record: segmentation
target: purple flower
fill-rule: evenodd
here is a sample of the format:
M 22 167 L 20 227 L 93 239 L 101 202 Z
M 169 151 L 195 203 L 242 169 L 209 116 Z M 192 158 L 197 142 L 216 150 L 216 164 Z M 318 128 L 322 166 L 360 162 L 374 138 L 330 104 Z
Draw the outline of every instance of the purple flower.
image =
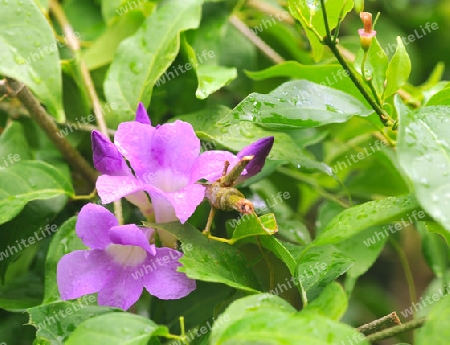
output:
M 183 273 L 176 271 L 181 264 L 177 260 L 183 255 L 175 250 L 168 248 L 158 248 L 148 242 L 154 230 L 147 228 L 141 228 L 133 224 L 119 226 L 117 221 L 113 214 L 103 207 L 95 204 L 87 204 L 80 211 L 76 226 L 76 233 L 90 250 L 80 250 L 64 255 L 58 263 L 57 270 L 57 282 L 62 300 L 74 299 L 87 294 L 98 292 L 98 305 L 117 307 L 126 310 L 132 306 L 140 297 L 144 287 L 151 294 L 161 299 L 178 299 L 187 295 L 195 289 L 195 281 L 190 279 Z
M 155 127 L 152 126 L 144 107 L 140 102 L 137 112 L 135 121 L 121 123 L 116 133 L 113 144 L 99 133 L 94 131 L 92 135 L 94 156 L 94 166 L 104 174 L 98 178 L 96 186 L 100 197 L 103 203 L 109 203 L 124 197 L 128 198 L 143 210 L 151 210 L 148 204 L 143 204 L 141 192 L 145 191 L 150 195 L 155 215 L 156 222 L 167 222 L 179 219 L 181 223 L 186 222 L 204 198 L 205 187 L 196 182 L 204 178 L 210 182 L 217 180 L 221 176 L 225 161 L 230 161 L 230 169 L 245 155 L 254 155 L 254 159 L 243 173 L 242 178 L 247 178 L 259 172 L 264 164 L 265 159 L 273 143 L 273 137 L 261 139 L 244 149 L 236 156 L 226 151 L 210 151 L 200 154 L 200 142 L 190 124 L 179 120 Z M 129 168 L 121 156 L 127 160 L 134 173 Z

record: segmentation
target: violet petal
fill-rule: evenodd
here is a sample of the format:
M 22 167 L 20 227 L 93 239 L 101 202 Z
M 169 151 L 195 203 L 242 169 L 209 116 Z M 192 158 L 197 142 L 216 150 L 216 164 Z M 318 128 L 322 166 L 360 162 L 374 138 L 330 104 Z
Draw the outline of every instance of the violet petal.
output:
M 107 306 L 120 308 L 124 310 L 128 309 L 138 300 L 142 293 L 143 289 L 143 285 L 140 279 L 136 280 L 131 274 L 131 270 L 135 271 L 135 268 L 125 269 L 119 267 L 115 272 L 117 274 L 110 281 L 98 294 L 98 304 L 102 306 Z
M 93 156 L 93 161 L 95 168 L 99 171 L 104 174 L 115 175 L 131 175 L 131 172 L 122 156 L 115 145 L 106 137 L 101 133 L 95 130 L 91 133 Z
M 151 122 L 146 110 L 146 109 L 142 102 L 140 102 L 136 111 L 136 114 L 135 121 L 144 124 L 151 125 Z
M 236 156 L 241 159 L 245 156 L 253 156 L 253 158 L 246 167 L 247 174 L 242 174 L 238 181 L 240 182 L 257 174 L 261 171 L 265 163 L 265 160 L 269 153 L 273 145 L 274 141 L 274 137 L 270 136 L 261 139 L 247 146 L 240 151 Z
M 84 295 L 94 293 L 99 291 L 112 279 L 113 275 L 110 269 L 111 263 L 111 259 L 104 250 L 80 250 L 69 253 L 63 256 L 58 263 L 57 268 L 57 283 L 60 294 L 63 300 L 79 298 Z
M 179 252 L 169 248 L 156 248 L 157 253 L 154 257 L 148 256 L 147 263 L 152 270 L 148 269 L 143 275 L 142 280 L 144 287 L 148 290 L 150 294 L 164 300 L 171 299 L 178 299 L 186 296 L 196 288 L 195 280 L 189 279 L 183 272 L 177 272 L 177 268 L 182 265 L 177 260 L 183 255 Z
M 90 203 L 83 206 L 78 216 L 76 227 L 76 232 L 79 238 L 80 237 L 84 244 L 92 249 L 105 249 L 111 242 L 108 233 L 110 228 L 118 225 L 118 221 L 112 213 L 102 206 Z
M 133 224 L 126 225 L 122 225 L 113 227 L 109 230 L 109 234 L 112 243 L 121 245 L 125 245 L 138 246 L 146 250 L 149 254 L 154 255 L 156 253 L 154 245 L 150 245 L 149 240 L 145 235 L 143 231 L 137 225 Z

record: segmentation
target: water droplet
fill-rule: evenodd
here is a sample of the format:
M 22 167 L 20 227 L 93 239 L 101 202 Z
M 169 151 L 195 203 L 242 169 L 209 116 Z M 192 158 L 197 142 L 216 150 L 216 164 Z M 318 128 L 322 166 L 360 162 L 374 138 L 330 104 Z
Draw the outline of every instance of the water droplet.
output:
M 37 47 L 41 46 L 41 43 L 39 42 L 35 42 L 35 46 Z
M 20 65 L 22 65 L 26 63 L 26 60 L 20 56 L 16 55 L 14 58 L 16 62 Z
M 133 73 L 138 74 L 140 73 L 143 65 L 139 62 L 134 62 L 134 61 L 129 64 L 129 66 L 130 68 Z
M 20 10 L 22 9 L 18 8 L 16 10 L 16 14 L 19 15 L 20 15 L 22 11 Z

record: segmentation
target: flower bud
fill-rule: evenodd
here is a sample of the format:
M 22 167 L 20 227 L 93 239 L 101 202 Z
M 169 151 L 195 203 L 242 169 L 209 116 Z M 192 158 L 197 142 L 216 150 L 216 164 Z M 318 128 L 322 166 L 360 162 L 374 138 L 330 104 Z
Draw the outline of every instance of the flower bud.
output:
M 354 2 L 354 6 L 355 12 L 360 13 L 360 12 L 364 11 L 364 0 L 355 0 Z
M 360 36 L 360 43 L 363 50 L 367 52 L 367 51 L 370 47 L 372 42 L 372 38 L 376 35 L 376 31 L 372 29 L 372 14 L 368 12 L 360 12 L 360 17 L 364 25 L 364 29 L 359 29 L 358 32 Z

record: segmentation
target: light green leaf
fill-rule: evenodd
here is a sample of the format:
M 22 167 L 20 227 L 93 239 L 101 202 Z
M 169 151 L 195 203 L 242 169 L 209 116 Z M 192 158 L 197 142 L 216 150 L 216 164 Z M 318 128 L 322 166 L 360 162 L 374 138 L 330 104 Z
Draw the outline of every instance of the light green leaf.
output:
M 324 50 L 324 46 L 314 32 L 313 34 L 312 27 L 317 32 L 320 38 L 326 36 L 326 32 L 322 10 L 320 1 L 300 0 L 289 0 L 288 3 L 289 9 L 292 15 L 298 20 L 299 20 L 305 30 L 313 51 L 315 61 L 319 61 L 322 57 Z M 330 30 L 333 30 L 338 24 L 340 19 L 343 20 L 348 12 L 353 8 L 353 0 L 349 0 L 344 2 L 341 0 L 324 0 L 327 14 L 327 20 Z
M 433 307 L 431 311 L 428 315 L 425 325 L 418 330 L 415 344 L 420 345 L 426 345 L 430 344 L 437 345 L 447 345 L 448 341 L 450 338 L 450 327 L 448 327 L 448 320 L 450 317 L 450 296 L 447 295 L 438 301 Z
M 186 250 L 183 257 L 179 260 L 183 265 L 179 270 L 186 273 L 189 278 L 211 282 L 222 283 L 235 288 L 250 292 L 256 292 L 261 290 L 260 285 L 250 268 L 250 264 L 240 251 L 230 245 L 207 239 L 203 234 L 189 224 L 182 225 L 176 222 L 166 223 L 149 223 L 143 222 L 146 226 L 167 231 L 175 235 L 183 244 L 185 248 L 190 245 L 192 249 Z
M 130 12 L 120 17 L 110 26 L 108 26 L 101 36 L 95 40 L 89 48 L 83 51 L 82 57 L 89 69 L 95 69 L 109 64 L 113 59 L 118 46 L 123 40 L 136 32 L 143 22 L 144 18 L 142 14 L 138 12 Z
M 275 214 L 266 214 L 259 217 L 254 213 L 252 214 L 247 214 L 240 217 L 237 224 L 233 223 L 230 227 L 234 227 L 233 235 L 229 243 L 232 244 L 242 239 L 250 237 L 259 236 L 263 236 L 272 235 L 278 231 L 278 229 L 274 215 Z
M 386 74 L 387 81 L 385 91 L 384 89 L 383 100 L 394 94 L 408 79 L 411 71 L 411 62 L 408 54 L 400 37 L 398 35 L 397 40 L 397 47 L 396 51 L 394 55 L 389 63 Z
M 63 122 L 65 118 L 62 102 L 62 95 L 61 72 L 58 51 L 59 44 L 55 39 L 51 28 L 43 13 L 33 0 L 23 0 L 19 2 L 11 1 L 3 2 L 0 14 L 0 74 L 25 83 L 48 109 L 50 114 L 58 121 Z
M 210 340 L 210 344 L 237 345 L 246 345 L 250 344 L 267 345 L 293 344 L 312 345 L 332 345 L 344 343 L 351 339 L 358 337 L 358 344 L 365 345 L 369 344 L 364 337 L 349 326 L 337 322 L 324 317 L 312 311 L 308 312 L 297 312 L 284 300 L 278 297 L 267 294 L 261 294 L 242 298 L 234 302 L 220 315 L 220 319 L 214 324 Z
M 312 311 L 316 313 L 324 316 L 331 319 L 336 320 L 341 319 L 347 309 L 348 303 L 348 299 L 346 293 L 340 284 L 336 282 L 332 282 L 326 286 L 319 296 L 306 306 L 303 310 L 306 312 Z
M 118 104 L 108 121 L 111 127 L 115 127 L 121 122 L 130 120 L 134 118 L 136 109 L 139 102 L 143 102 L 144 106 L 148 107 L 151 98 L 153 87 L 160 77 L 167 77 L 163 73 L 171 64 L 179 51 L 180 43 L 180 32 L 198 27 L 201 15 L 201 7 L 203 0 L 186 0 L 181 2 L 176 0 L 171 0 L 166 2 L 145 20 L 141 28 L 132 36 L 123 41 L 119 46 L 104 83 L 105 94 L 108 102 Z
M 358 100 L 344 92 L 304 80 L 295 80 L 297 81 L 286 82 L 268 94 L 252 93 L 236 106 L 230 114 L 218 123 L 223 126 L 233 124 L 242 121 L 250 121 L 263 127 L 279 130 L 313 127 L 320 126 L 331 123 L 340 123 L 348 121 L 353 116 L 368 116 L 374 112 L 368 109 Z
M 397 149 L 400 165 L 412 181 L 417 198 L 423 208 L 448 231 L 450 231 L 450 215 L 448 211 L 450 207 L 450 141 L 449 137 L 450 129 L 450 106 L 427 106 L 415 112 L 411 112 L 404 107 L 400 111 L 400 122 Z
M 167 327 L 158 325 L 148 318 L 129 313 L 118 313 L 114 312 L 97 316 L 89 319 L 80 324 L 64 343 L 66 345 L 93 344 L 104 344 L 106 338 L 108 345 L 147 345 L 152 336 L 165 336 L 169 333 Z
M 189 62 L 184 65 L 186 70 L 194 69 L 197 75 L 198 85 L 196 92 L 196 97 L 200 99 L 204 99 L 230 82 L 237 77 L 237 72 L 236 68 L 231 68 L 212 64 L 204 62 L 199 63 L 195 50 L 189 44 L 185 38 L 183 44 L 187 54 Z M 208 51 L 208 58 L 211 54 L 213 58 L 216 53 Z

